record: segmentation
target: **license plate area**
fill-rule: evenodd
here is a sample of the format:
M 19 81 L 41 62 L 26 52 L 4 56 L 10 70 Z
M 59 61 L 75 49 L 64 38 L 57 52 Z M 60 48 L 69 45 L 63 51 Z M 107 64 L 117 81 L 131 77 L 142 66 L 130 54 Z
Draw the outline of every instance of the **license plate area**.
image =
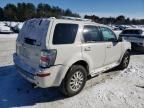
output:
M 24 57 L 29 58 L 29 54 L 28 50 L 24 47 L 20 46 L 22 47 L 19 47 L 19 51 L 20 55 L 22 55 Z

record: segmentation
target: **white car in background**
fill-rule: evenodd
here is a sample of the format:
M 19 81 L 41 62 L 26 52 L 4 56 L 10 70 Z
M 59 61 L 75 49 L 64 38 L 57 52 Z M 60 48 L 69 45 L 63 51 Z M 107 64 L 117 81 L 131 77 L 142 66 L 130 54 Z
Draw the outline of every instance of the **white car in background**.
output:
M 120 32 L 120 37 L 121 37 L 125 40 L 129 42 L 131 42 L 132 48 L 132 49 L 136 50 L 139 49 L 144 51 L 144 29 L 142 28 L 132 28 L 124 30 L 123 30 L 121 34 Z
M 14 55 L 14 62 L 20 74 L 26 79 L 37 86 L 42 88 L 51 87 L 55 87 L 59 86 L 64 94 L 67 96 L 73 96 L 77 94 L 82 90 L 85 85 L 88 76 L 92 77 L 115 67 L 119 67 L 121 69 L 126 69 L 129 63 L 131 46 L 129 42 L 124 42 L 118 39 L 113 31 L 108 27 L 104 25 L 92 22 L 85 19 L 67 17 L 59 19 L 54 18 L 44 19 L 34 19 L 26 21 L 18 36 L 16 43 L 16 52 Z
M 14 32 L 9 28 L 11 27 L 6 26 L 4 22 L 0 22 L 0 33 L 4 33 L 5 34 Z

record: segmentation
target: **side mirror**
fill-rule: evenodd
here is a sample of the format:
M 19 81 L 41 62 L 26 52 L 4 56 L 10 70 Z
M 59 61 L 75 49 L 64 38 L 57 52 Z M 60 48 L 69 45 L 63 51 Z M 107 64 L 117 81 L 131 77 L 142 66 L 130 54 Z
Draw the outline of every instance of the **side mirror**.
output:
M 123 36 L 119 35 L 118 40 L 118 42 L 122 42 L 122 37 Z
M 111 38 L 111 41 L 114 42 L 119 42 L 119 40 L 115 38 Z

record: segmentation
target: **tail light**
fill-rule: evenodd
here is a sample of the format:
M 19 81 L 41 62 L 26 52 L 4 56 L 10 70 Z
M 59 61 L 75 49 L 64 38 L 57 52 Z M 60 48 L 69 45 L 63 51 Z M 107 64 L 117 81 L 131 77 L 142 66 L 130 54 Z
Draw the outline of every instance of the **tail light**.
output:
M 41 52 L 40 63 L 40 67 L 45 68 L 47 68 L 53 65 L 54 65 L 54 64 L 56 57 L 56 50 L 42 50 Z

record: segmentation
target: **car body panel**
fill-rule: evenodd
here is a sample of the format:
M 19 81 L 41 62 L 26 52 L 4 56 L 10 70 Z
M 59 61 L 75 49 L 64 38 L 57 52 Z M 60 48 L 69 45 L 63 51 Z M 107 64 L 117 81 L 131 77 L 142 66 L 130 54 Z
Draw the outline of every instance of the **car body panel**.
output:
M 79 61 L 83 61 L 87 63 L 89 67 L 88 70 L 90 75 L 93 76 L 99 73 L 107 70 L 116 66 L 120 63 L 121 59 L 126 51 L 131 48 L 129 42 L 125 42 L 109 43 L 103 42 L 91 43 L 87 44 L 83 43 L 83 38 L 82 34 L 84 25 L 90 25 L 107 27 L 107 26 L 99 24 L 89 21 L 80 21 L 61 19 L 50 18 L 46 20 L 50 21 L 49 22 L 49 26 L 47 30 L 44 39 L 43 38 L 41 42 L 42 42 L 40 46 L 38 45 L 29 45 L 22 42 L 24 41 L 18 38 L 17 41 L 16 50 L 17 50 L 15 55 L 14 53 L 14 63 L 20 68 L 17 70 L 21 71 L 23 70 L 29 73 L 30 73 L 30 75 L 25 74 L 21 72 L 21 75 L 26 79 L 32 83 L 34 83 L 38 86 L 43 88 L 50 87 L 59 86 L 65 77 L 65 76 L 72 65 Z M 55 26 L 60 23 L 76 24 L 78 25 L 78 29 L 74 43 L 70 44 L 67 44 L 55 45 L 52 43 Z M 54 49 L 57 51 L 56 58 L 54 65 L 48 68 L 42 69 L 39 65 L 40 58 L 40 54 L 42 49 L 48 49 L 46 50 Z M 50 76 L 43 77 L 39 77 L 38 78 L 37 73 L 50 73 Z M 109 45 L 112 45 L 112 48 L 109 49 L 105 48 Z M 87 51 L 86 47 L 87 48 L 89 48 L 89 46 L 91 51 Z M 33 74 L 34 75 L 34 79 L 32 79 L 31 74 Z M 22 33 L 21 31 L 20 35 L 24 35 L 23 31 Z M 22 51 L 18 51 L 21 49 L 22 47 Z

